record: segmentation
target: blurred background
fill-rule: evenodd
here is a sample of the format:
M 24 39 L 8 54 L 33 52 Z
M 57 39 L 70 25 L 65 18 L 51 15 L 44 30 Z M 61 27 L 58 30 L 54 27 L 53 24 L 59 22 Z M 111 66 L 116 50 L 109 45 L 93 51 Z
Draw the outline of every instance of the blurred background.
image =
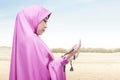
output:
M 1 1 L 0 2 L 0 46 L 12 46 L 12 41 L 14 29 L 14 26 L 16 15 L 20 10 L 28 6 L 35 4 L 40 5 L 48 9 L 52 12 L 52 14 L 48 22 L 48 28 L 45 33 L 41 36 L 51 49 L 52 48 L 70 48 L 73 44 L 78 43 L 78 42 L 81 38 L 82 43 L 82 47 L 89 48 L 87 47 L 94 48 L 119 48 L 120 46 L 120 21 L 120 4 L 119 6 L 120 1 L 118 0 L 18 0 L 3 0 Z

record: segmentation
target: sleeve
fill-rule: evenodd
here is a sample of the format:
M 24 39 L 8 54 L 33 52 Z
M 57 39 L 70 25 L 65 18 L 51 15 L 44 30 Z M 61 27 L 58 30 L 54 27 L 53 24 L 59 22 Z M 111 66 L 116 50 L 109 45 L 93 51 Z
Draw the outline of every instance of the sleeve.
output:
M 49 63 L 49 70 L 51 78 L 51 80 L 66 80 L 66 74 L 64 68 L 65 66 L 68 62 L 69 61 L 65 58 L 67 57 L 61 56 L 62 57 L 58 60 L 54 60 Z

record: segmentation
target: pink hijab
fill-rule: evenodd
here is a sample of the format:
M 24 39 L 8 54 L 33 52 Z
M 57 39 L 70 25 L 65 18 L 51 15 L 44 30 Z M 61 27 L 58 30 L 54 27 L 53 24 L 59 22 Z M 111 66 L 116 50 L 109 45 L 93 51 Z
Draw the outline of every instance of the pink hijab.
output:
M 50 16 L 51 13 L 49 11 L 42 7 L 35 5 L 32 6 L 30 6 L 24 9 L 17 14 L 16 19 L 14 31 L 13 44 L 12 49 L 11 62 L 10 69 L 10 73 L 9 80 L 66 80 L 65 72 L 64 72 L 63 68 L 68 62 L 65 57 L 61 57 L 60 59 L 56 60 L 55 61 L 53 56 L 50 50 L 46 45 L 41 39 L 40 37 L 36 35 L 36 32 L 37 26 L 45 17 Z

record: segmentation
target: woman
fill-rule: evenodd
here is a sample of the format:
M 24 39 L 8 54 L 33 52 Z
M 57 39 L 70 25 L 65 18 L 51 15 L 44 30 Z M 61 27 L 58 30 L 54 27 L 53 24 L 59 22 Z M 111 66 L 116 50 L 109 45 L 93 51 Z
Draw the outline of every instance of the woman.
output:
M 22 10 L 17 14 L 16 19 L 14 31 L 13 43 L 12 50 L 11 62 L 10 69 L 10 75 L 9 80 L 66 80 L 65 71 L 64 73 L 63 67 L 67 64 L 69 60 L 74 54 L 78 52 L 79 49 L 77 45 L 75 46 L 74 47 L 75 50 L 74 50 L 65 56 L 63 56 L 57 60 L 54 60 L 53 54 L 52 56 L 50 49 L 46 46 L 46 45 L 41 39 L 38 35 L 42 35 L 42 34 L 45 30 L 47 27 L 46 23 L 51 14 L 51 12 L 50 12 L 46 9 L 37 5 L 32 5 Z

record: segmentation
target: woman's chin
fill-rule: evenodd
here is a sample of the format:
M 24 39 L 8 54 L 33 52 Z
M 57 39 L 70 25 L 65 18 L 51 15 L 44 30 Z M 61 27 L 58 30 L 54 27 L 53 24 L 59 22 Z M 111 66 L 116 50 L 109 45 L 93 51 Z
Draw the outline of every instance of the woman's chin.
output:
M 42 32 L 43 33 L 38 33 L 38 35 L 42 35 L 44 33 Z

